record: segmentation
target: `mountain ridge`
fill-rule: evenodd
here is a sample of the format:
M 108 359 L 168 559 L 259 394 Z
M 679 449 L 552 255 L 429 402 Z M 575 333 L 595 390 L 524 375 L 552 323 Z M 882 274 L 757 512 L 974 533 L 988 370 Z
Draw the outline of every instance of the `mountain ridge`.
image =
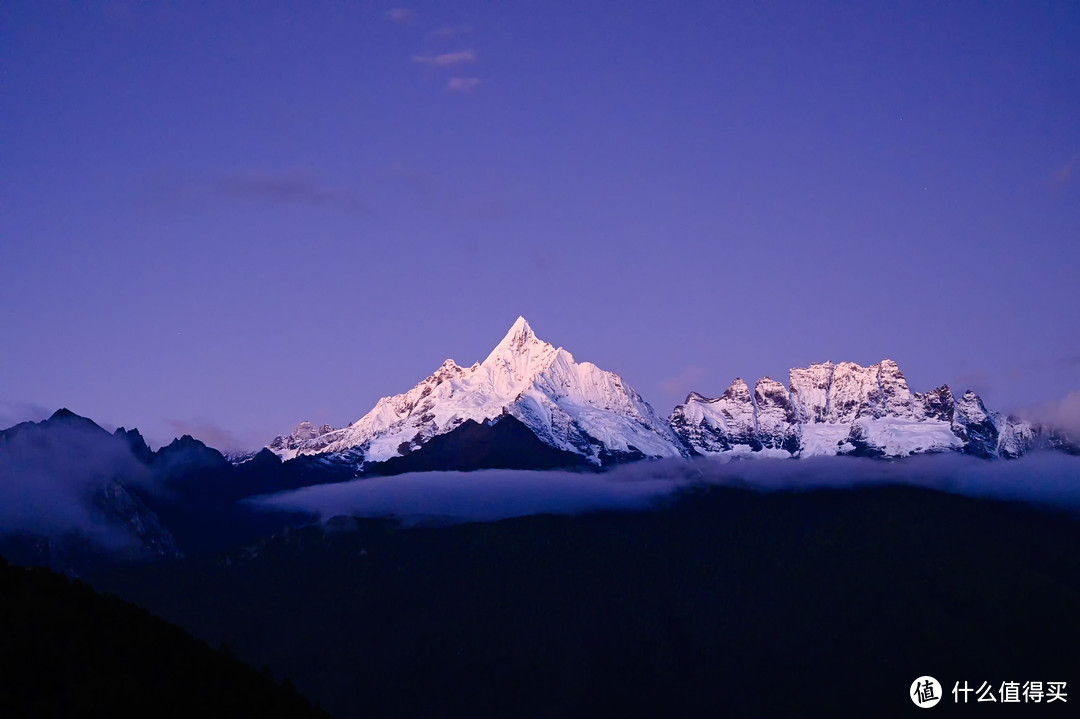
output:
M 521 317 L 483 361 L 464 368 L 451 359 L 406 393 L 385 397 L 360 421 L 339 429 L 305 423 L 256 453 L 228 457 L 187 434 L 153 451 L 137 429 L 109 431 L 63 407 L 43 422 L 25 422 L 0 431 L 0 489 L 35 511 L 11 514 L 0 547 L 21 560 L 77 573 L 108 555 L 147 560 L 202 552 L 240 543 L 292 521 L 288 514 L 260 513 L 240 500 L 250 497 L 361 478 L 415 472 L 496 469 L 603 471 L 616 464 L 651 458 L 704 457 L 717 460 L 848 455 L 892 459 L 916 454 L 954 452 L 989 459 L 1019 457 L 1033 449 L 1048 448 L 1080 455 L 1080 445 L 1062 432 L 990 411 L 975 392 L 955 396 L 947 384 L 926 392 L 912 392 L 897 364 L 888 358 L 867 367 L 848 362 L 826 362 L 790 370 L 788 385 L 766 376 L 751 385 L 739 377 L 717 398 L 693 392 L 664 419 L 621 378 L 540 339 Z
M 362 473 L 366 468 L 407 455 L 469 420 L 484 425 L 509 414 L 530 429 L 541 441 L 559 451 L 576 453 L 597 467 L 643 458 L 713 456 L 803 457 L 838 454 L 895 457 L 931 452 L 955 451 L 985 457 L 1016 458 L 1034 447 L 1075 448 L 1070 439 L 1048 427 L 987 410 L 981 398 L 969 390 L 957 399 L 947 384 L 924 393 L 912 392 L 896 361 L 887 358 L 865 367 L 852 362 L 825 362 L 790 369 L 787 386 L 767 376 L 757 380 L 752 388 L 739 377 L 719 397 L 711 398 L 695 391 L 666 418 L 660 418 L 642 396 L 617 375 L 588 362 L 575 362 L 573 355 L 538 338 L 524 317 L 520 317 L 483 361 L 464 368 L 449 358 L 432 374 L 405 393 L 384 397 L 362 418 L 341 429 L 302 422 L 291 434 L 278 436 L 265 447 L 285 461 L 301 456 L 324 457 Z
M 588 362 L 577 363 L 568 351 L 540 340 L 521 316 L 484 360 L 465 369 L 449 358 L 435 372 L 405 393 L 384 397 L 368 413 L 349 426 L 304 439 L 310 423 L 301 423 L 293 434 L 277 437 L 267 446 L 285 461 L 297 456 L 359 452 L 363 459 L 356 468 L 402 456 L 469 420 L 482 424 L 510 414 L 532 430 L 542 441 L 556 449 L 578 453 L 597 466 L 620 458 L 688 456 L 689 452 L 667 424 L 639 394 L 619 377 Z
M 925 393 L 912 392 L 896 361 L 886 359 L 866 367 L 850 362 L 824 362 L 790 370 L 787 388 L 767 376 L 758 381 L 752 396 L 745 381 L 738 377 L 720 397 L 710 399 L 694 391 L 671 414 L 672 426 L 698 453 L 707 456 L 744 455 L 770 450 L 765 456 L 808 456 L 846 454 L 869 456 L 900 457 L 920 453 L 954 451 L 985 457 L 1016 458 L 1041 442 L 1062 443 L 1050 431 L 1014 416 L 988 411 L 980 397 L 970 390 L 957 399 L 947 384 Z

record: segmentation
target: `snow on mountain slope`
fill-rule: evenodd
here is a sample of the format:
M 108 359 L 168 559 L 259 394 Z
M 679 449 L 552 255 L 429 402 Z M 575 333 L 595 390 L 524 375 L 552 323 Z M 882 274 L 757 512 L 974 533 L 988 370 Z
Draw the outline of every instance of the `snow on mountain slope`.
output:
M 850 446 L 845 448 L 841 445 L 843 451 L 854 452 L 858 447 L 853 439 L 872 453 L 880 452 L 883 456 L 896 457 L 922 453 L 962 449 L 963 441 L 954 434 L 950 425 L 944 422 L 932 420 L 919 421 L 900 417 L 884 417 L 876 419 L 859 419 L 854 422 L 845 440 Z
M 812 422 L 817 423 L 829 421 L 830 412 L 829 401 L 829 389 L 831 385 L 834 366 L 830 361 L 822 364 L 815 364 L 805 368 L 795 368 L 790 370 L 789 379 L 790 399 L 797 411 L 802 423 Z
M 577 363 L 569 352 L 538 339 L 524 318 L 519 318 L 485 360 L 464 369 L 448 358 L 436 372 L 405 393 L 383 398 L 364 416 L 346 428 L 328 431 L 291 443 L 284 439 L 269 447 L 284 459 L 293 456 L 348 452 L 362 455 L 362 463 L 380 462 L 413 451 L 435 436 L 449 432 L 468 420 L 490 423 L 507 414 L 521 421 L 547 445 L 582 455 L 597 465 L 616 457 L 668 457 L 686 455 L 686 449 L 667 423 L 622 379 L 587 362 Z
M 955 432 L 966 441 L 974 444 L 976 453 L 986 455 L 992 448 L 996 450 L 998 439 L 998 431 L 989 414 L 981 400 L 975 393 L 968 391 L 960 399 L 955 402 L 955 411 L 952 426 Z
M 694 392 L 672 414 L 671 423 L 686 444 L 705 456 L 763 448 L 784 449 L 789 456 L 851 454 L 896 457 L 925 452 L 959 451 L 985 457 L 1018 457 L 1037 442 L 1033 427 L 1013 417 L 1003 418 L 987 411 L 979 397 L 970 391 L 957 400 L 946 385 L 925 394 L 913 394 L 895 361 L 887 359 L 867 367 L 848 362 L 836 364 L 828 362 L 790 370 L 788 390 L 768 377 L 758 382 L 752 406 L 743 399 L 745 384 L 740 379 L 719 398 L 710 400 Z M 735 422 L 732 401 L 741 409 Z M 755 431 L 748 436 L 746 428 L 752 424 Z
M 334 431 L 333 426 L 326 424 L 319 426 L 314 425 L 310 422 L 303 421 L 290 434 L 275 437 L 267 447 L 278 455 L 283 461 L 295 457 L 301 444 L 310 441 Z M 233 463 L 238 464 L 253 457 L 255 453 L 239 456 L 240 461 Z
M 685 404 L 676 408 L 670 420 L 672 426 L 685 440 L 690 442 L 702 453 L 708 452 L 712 453 L 730 451 L 741 445 L 755 451 L 763 447 L 757 436 L 753 401 L 747 384 L 741 378 L 737 378 L 719 398 L 707 399 L 695 393 L 688 396 Z
M 759 440 L 765 449 L 780 452 L 794 453 L 798 450 L 800 431 L 797 411 L 792 403 L 787 390 L 781 383 L 769 377 L 764 377 L 756 383 L 754 395 L 754 407 Z
M 587 362 L 577 363 L 569 352 L 538 339 L 524 318 L 518 318 L 504 338 L 483 361 L 464 368 L 448 358 L 435 372 L 406 393 L 382 398 L 368 413 L 349 426 L 339 429 L 302 423 L 292 434 L 275 438 L 268 448 L 284 460 L 306 455 L 350 471 L 414 452 L 434 437 L 449 433 L 469 421 L 491 425 L 513 416 L 548 447 L 577 454 L 597 466 L 624 459 L 683 456 L 693 453 L 709 456 L 801 456 L 847 454 L 894 457 L 931 452 L 957 451 L 984 457 L 1017 457 L 1041 441 L 1038 428 L 1014 418 L 988 412 L 978 396 L 969 392 L 957 399 L 946 385 L 925 393 L 913 393 L 896 363 L 888 359 L 866 367 L 850 362 L 826 362 L 790 370 L 788 387 L 766 376 L 751 387 L 738 378 L 715 400 L 692 392 L 666 422 L 622 379 Z
M 1007 416 L 1004 422 L 1000 423 L 999 439 L 997 453 L 1001 456 L 1007 458 L 1016 458 L 1022 455 L 1030 448 L 1036 445 L 1039 440 L 1039 431 L 1031 424 L 1014 416 Z
M 837 454 L 847 439 L 851 429 L 850 425 L 841 423 L 819 422 L 808 422 L 803 425 L 800 440 L 800 448 L 797 454 L 804 457 Z M 852 444 L 851 449 L 855 449 Z

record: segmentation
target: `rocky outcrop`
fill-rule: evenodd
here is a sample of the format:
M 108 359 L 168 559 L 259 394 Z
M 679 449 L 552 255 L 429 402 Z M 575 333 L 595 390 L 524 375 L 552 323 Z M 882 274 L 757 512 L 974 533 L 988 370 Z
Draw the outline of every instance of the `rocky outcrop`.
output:
M 1018 457 L 1039 442 L 1039 429 L 1014 417 L 1005 417 L 989 412 L 978 396 L 969 391 L 957 400 L 947 385 L 923 394 L 913 393 L 895 361 L 886 359 L 867 368 L 851 362 L 827 362 L 790 370 L 788 388 L 767 377 L 757 382 L 752 401 L 745 383 L 740 378 L 719 397 L 712 400 L 694 392 L 672 413 L 671 422 L 677 434 L 696 453 L 705 455 L 742 454 L 766 451 L 768 455 L 805 456 L 837 454 L 894 457 L 933 452 L 957 451 L 982 457 Z

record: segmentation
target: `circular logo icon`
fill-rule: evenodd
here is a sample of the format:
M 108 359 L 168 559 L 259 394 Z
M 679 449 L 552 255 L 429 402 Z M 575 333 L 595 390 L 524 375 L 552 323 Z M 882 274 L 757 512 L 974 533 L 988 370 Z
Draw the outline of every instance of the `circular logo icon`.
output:
M 942 699 L 942 691 L 940 683 L 934 678 L 930 676 L 921 676 L 912 683 L 909 692 L 909 696 L 916 706 L 923 708 L 929 708 L 935 706 Z

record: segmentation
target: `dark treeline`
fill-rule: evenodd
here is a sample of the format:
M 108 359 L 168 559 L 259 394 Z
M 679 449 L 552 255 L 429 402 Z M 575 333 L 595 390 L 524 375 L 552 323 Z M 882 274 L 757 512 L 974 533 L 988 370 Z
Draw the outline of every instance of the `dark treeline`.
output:
M 89 585 L 43 568 L 15 567 L 0 558 L 0 716 L 7 717 L 283 717 L 326 717 L 286 681 L 279 684 L 267 670 L 260 672 L 238 660 L 228 649 L 213 649 L 183 630 L 127 602 L 95 592 Z
M 227 642 L 243 659 L 284 673 L 337 717 L 804 716 L 816 711 L 836 715 L 880 716 L 918 711 L 906 696 L 911 681 L 923 674 L 935 675 L 949 691 L 955 681 L 1078 681 L 1076 651 L 1080 643 L 1080 522 L 1015 504 L 954 496 L 926 489 L 881 487 L 850 490 L 766 493 L 727 488 L 694 491 L 653 512 L 524 517 L 496 522 L 404 529 L 384 520 L 340 520 L 279 535 L 227 556 L 192 558 L 166 565 L 129 568 L 95 581 L 214 642 Z M 951 694 L 937 711 L 953 710 Z

